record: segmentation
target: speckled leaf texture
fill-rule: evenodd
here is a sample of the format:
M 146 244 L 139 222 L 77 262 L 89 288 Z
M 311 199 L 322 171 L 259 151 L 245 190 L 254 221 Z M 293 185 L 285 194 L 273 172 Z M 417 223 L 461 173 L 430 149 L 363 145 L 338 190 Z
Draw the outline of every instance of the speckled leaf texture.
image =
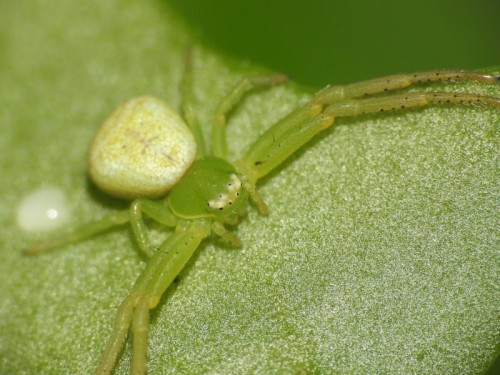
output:
M 204 243 L 152 314 L 148 356 L 149 374 L 272 374 L 393 373 L 475 374 L 485 371 L 497 355 L 499 342 L 499 135 L 500 115 L 498 109 L 480 107 L 468 108 L 435 108 L 338 121 L 338 125 L 320 135 L 258 185 L 271 211 L 268 217 L 259 216 L 253 207 L 235 230 L 244 245 L 235 250 L 212 238 Z M 197 113 L 206 128 L 221 96 L 244 75 L 266 71 L 251 64 L 232 60 L 200 45 L 182 19 L 165 4 L 153 1 L 100 1 L 70 2 L 32 0 L 0 3 L 0 200 L 0 374 L 92 374 L 111 329 L 116 309 L 145 265 L 127 228 L 119 228 L 88 241 L 36 257 L 22 256 L 21 249 L 34 241 L 58 233 L 37 235 L 23 232 L 15 222 L 17 207 L 24 196 L 40 186 L 54 186 L 65 192 L 73 208 L 71 226 L 91 221 L 125 205 L 103 195 L 89 182 L 86 173 L 87 148 L 100 123 L 117 105 L 134 96 L 157 95 L 178 109 L 180 102 L 179 86 L 186 49 L 195 45 L 194 74 Z M 253 94 L 233 114 L 227 127 L 231 160 L 237 157 L 265 129 L 312 94 L 295 84 Z M 500 96 L 500 85 L 457 84 L 457 89 Z M 115 374 L 128 374 L 130 363 L 130 341 L 118 362 Z M 160 241 L 167 233 L 154 226 L 154 239 Z

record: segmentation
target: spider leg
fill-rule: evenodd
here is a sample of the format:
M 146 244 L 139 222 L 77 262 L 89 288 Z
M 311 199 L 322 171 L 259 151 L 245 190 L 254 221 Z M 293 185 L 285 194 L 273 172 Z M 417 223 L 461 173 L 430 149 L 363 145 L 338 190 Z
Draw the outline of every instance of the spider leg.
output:
M 490 84 L 500 82 L 498 78 L 491 75 L 471 72 L 429 72 L 405 75 L 397 75 L 349 85 L 328 87 L 320 91 L 305 105 L 294 111 L 272 126 L 253 143 L 243 157 L 234 164 L 245 177 L 243 182 L 260 211 L 265 211 L 265 206 L 255 187 L 257 181 L 279 165 L 318 133 L 330 127 L 337 117 L 346 117 L 392 110 L 400 110 L 421 107 L 431 104 L 488 105 L 500 108 L 500 98 L 464 93 L 442 92 L 425 92 L 397 93 L 390 95 L 382 95 L 366 98 L 367 95 L 378 94 L 407 87 L 419 83 L 429 82 L 467 80 Z
M 197 153 L 198 157 L 206 156 L 207 151 L 205 141 L 199 120 L 196 114 L 194 103 L 195 103 L 195 96 L 193 90 L 194 85 L 193 82 L 193 55 L 194 51 L 191 47 L 187 52 L 185 58 L 185 67 L 182 78 L 180 87 L 182 100 L 181 107 L 183 116 L 194 136 L 197 146 Z
M 284 74 L 272 74 L 271 75 L 257 76 L 249 76 L 242 79 L 227 95 L 221 102 L 217 108 L 214 115 L 212 131 L 212 155 L 226 159 L 227 157 L 226 122 L 228 113 L 236 107 L 247 93 L 255 89 L 278 85 L 286 82 L 287 78 Z
M 149 309 L 147 299 L 140 301 L 134 312 L 134 315 L 132 323 L 133 345 L 132 358 L 132 365 L 131 374 L 146 374 L 146 362 L 147 354 L 149 323 Z
M 222 224 L 218 222 L 214 222 L 212 225 L 212 231 L 217 235 L 232 245 L 236 247 L 240 247 L 243 245 L 242 244 L 239 238 L 235 235 L 227 230 L 226 229 L 223 224 Z
M 335 102 L 340 100 L 361 97 L 406 88 L 413 85 L 442 82 L 473 81 L 481 83 L 492 84 L 499 82 L 499 78 L 488 74 L 468 71 L 431 71 L 408 74 L 398 74 L 355 83 L 342 86 L 328 86 L 317 93 L 311 101 L 323 104 Z
M 98 234 L 116 226 L 122 225 L 126 223 L 130 220 L 129 212 L 127 210 L 123 210 L 104 217 L 97 221 L 77 228 L 63 236 L 57 238 L 34 244 L 24 250 L 25 254 L 33 255 L 60 247 L 65 245 L 82 241 L 93 237 Z
M 308 103 L 294 111 L 278 122 L 261 135 L 257 141 L 252 144 L 242 158 L 235 162 L 235 165 L 246 178 L 244 182 L 245 186 L 250 193 L 253 200 L 262 199 L 256 195 L 255 186 L 257 180 L 268 174 L 272 170 L 279 165 L 306 143 L 319 132 L 330 127 L 333 123 L 333 118 L 322 114 L 323 107 L 314 103 Z
M 363 99 L 350 99 L 338 101 L 331 104 L 326 107 L 323 114 L 332 118 L 354 116 L 380 112 L 408 109 L 422 107 L 433 104 L 449 104 L 472 105 L 489 105 L 500 108 L 500 98 L 464 93 L 442 92 L 413 92 L 409 93 Z
M 119 353 L 126 339 L 131 322 L 133 318 L 134 310 L 137 298 L 132 298 L 136 296 L 129 295 L 122 303 L 118 309 L 112 334 L 109 338 L 99 366 L 96 371 L 96 375 L 109 374 L 113 368 Z
M 173 228 L 176 224 L 178 219 L 168 208 L 163 202 L 144 199 L 137 199 L 132 202 L 129 210 L 130 218 L 130 222 L 134 236 L 141 251 L 143 251 L 150 258 L 153 254 L 148 237 L 148 231 L 143 219 L 143 214 L 145 214 L 152 219 L 159 223 Z
M 123 346 L 131 325 L 133 338 L 132 374 L 143 374 L 146 370 L 147 341 L 149 322 L 149 310 L 155 308 L 160 300 L 162 295 L 189 260 L 203 239 L 207 237 L 212 231 L 212 225 L 209 219 L 198 219 L 193 221 L 179 220 L 174 233 L 168 237 L 147 263 L 146 267 L 136 281 L 129 295 L 122 303 L 118 309 L 113 330 L 100 361 L 96 374 L 103 375 L 111 372 Z
M 150 257 L 152 253 L 147 234 L 147 228 L 143 219 L 143 213 L 152 219 L 164 225 L 172 227 L 176 225 L 177 219 L 162 202 L 143 199 L 138 199 L 132 202 L 130 209 L 111 214 L 97 221 L 82 226 L 77 228 L 63 236 L 32 245 L 24 250 L 24 254 L 34 255 L 60 247 L 69 244 L 83 241 L 112 228 L 130 222 L 134 235 L 141 250 Z

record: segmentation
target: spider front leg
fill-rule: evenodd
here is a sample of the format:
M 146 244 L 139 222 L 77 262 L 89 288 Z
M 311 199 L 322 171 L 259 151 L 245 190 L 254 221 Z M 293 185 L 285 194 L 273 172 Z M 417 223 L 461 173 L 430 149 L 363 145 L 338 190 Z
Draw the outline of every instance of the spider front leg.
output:
M 380 112 L 409 109 L 427 106 L 431 104 L 480 105 L 488 105 L 495 106 L 500 108 L 500 98 L 463 93 L 431 92 L 412 92 L 410 93 L 365 99 L 349 99 L 331 103 L 324 109 L 324 114 L 333 118 L 340 117 L 349 117 Z
M 318 133 L 330 127 L 337 117 L 348 117 L 394 110 L 403 110 L 421 107 L 433 104 L 472 105 L 489 105 L 500 108 L 500 98 L 466 93 L 448 92 L 418 92 L 390 94 L 390 91 L 402 89 L 412 85 L 431 82 L 446 82 L 462 80 L 490 84 L 499 84 L 499 78 L 486 74 L 471 72 L 441 71 L 396 75 L 344 86 L 332 86 L 319 91 L 308 103 L 291 113 L 266 131 L 235 164 L 248 180 L 247 185 L 254 188 L 257 181 L 279 165 Z M 252 194 L 253 199 L 262 200 L 257 194 Z
M 458 71 L 432 71 L 423 73 L 401 74 L 343 86 L 328 87 L 316 94 L 312 101 L 327 107 L 324 113 L 329 116 L 336 117 L 347 117 L 387 111 L 410 109 L 435 104 L 476 105 L 488 105 L 500 107 L 500 98 L 467 93 L 445 92 L 416 92 L 369 97 L 370 95 L 391 92 L 413 85 L 425 83 L 463 81 L 472 81 L 489 84 L 499 83 L 499 77 L 481 73 Z
M 408 74 L 398 74 L 369 80 L 341 86 L 328 86 L 317 93 L 314 97 L 314 101 L 320 103 L 331 103 L 346 99 L 362 97 L 406 88 L 413 85 L 462 81 L 473 81 L 481 83 L 491 84 L 498 83 L 500 77 L 496 77 L 489 74 L 467 71 L 430 71 Z

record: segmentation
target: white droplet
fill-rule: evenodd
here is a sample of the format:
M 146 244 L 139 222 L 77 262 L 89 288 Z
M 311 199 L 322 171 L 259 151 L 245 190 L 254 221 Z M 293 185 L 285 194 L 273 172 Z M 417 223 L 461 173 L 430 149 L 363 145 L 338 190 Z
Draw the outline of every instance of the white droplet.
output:
M 64 192 L 57 188 L 49 187 L 45 187 L 35 190 L 26 196 L 19 205 L 17 213 L 17 222 L 20 227 L 27 231 L 46 231 L 55 229 L 67 222 L 70 215 L 70 207 Z

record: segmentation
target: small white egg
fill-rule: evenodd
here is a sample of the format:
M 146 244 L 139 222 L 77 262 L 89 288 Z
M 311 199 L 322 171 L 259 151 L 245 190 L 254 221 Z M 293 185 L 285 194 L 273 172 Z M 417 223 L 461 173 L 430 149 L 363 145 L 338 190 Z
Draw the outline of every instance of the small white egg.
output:
M 40 231 L 47 231 L 55 229 L 67 222 L 70 216 L 70 206 L 63 191 L 57 188 L 51 187 L 45 187 L 36 190 L 28 194 L 21 202 L 17 211 L 17 223 L 23 230 L 35 232 Z

